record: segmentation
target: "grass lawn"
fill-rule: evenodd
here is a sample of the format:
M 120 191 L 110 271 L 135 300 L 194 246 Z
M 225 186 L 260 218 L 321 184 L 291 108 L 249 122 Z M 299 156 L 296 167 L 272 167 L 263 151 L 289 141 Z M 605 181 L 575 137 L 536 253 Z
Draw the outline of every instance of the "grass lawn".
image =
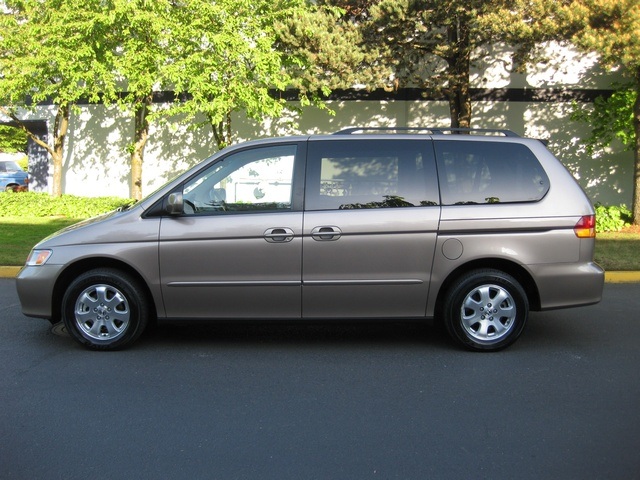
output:
M 41 240 L 52 233 L 67 226 L 78 222 L 80 220 L 63 217 L 0 217 L 0 266 L 19 266 L 23 265 L 32 247 Z
M 63 217 L 0 217 L 0 266 L 19 266 L 23 265 L 31 248 L 43 238 L 62 228 L 75 223 L 80 220 Z M 640 272 L 640 227 L 629 227 L 620 232 L 611 232 L 597 234 L 595 258 L 597 262 L 609 271 L 619 270 L 624 271 L 635 270 Z
M 608 271 L 640 271 L 640 226 L 628 227 L 619 232 L 615 232 L 597 233 L 596 242 L 595 260 Z

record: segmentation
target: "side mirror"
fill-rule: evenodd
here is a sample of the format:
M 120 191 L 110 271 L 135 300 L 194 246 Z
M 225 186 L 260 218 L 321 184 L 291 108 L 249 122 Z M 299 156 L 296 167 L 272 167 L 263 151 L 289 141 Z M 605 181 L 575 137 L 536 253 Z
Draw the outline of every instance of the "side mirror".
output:
M 170 215 L 179 215 L 184 213 L 184 201 L 182 192 L 173 192 L 166 197 L 165 204 L 165 212 Z

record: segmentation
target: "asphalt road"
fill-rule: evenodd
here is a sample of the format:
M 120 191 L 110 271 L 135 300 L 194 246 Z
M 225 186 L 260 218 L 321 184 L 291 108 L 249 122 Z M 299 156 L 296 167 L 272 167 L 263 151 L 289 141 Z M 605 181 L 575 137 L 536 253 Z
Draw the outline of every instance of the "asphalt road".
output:
M 492 354 L 469 353 L 458 349 L 433 327 L 405 324 L 163 326 L 125 352 L 95 353 L 84 350 L 67 337 L 54 334 L 46 321 L 22 317 L 12 279 L 0 279 L 0 479 L 10 479 L 416 479 L 640 479 L 640 284 L 606 285 L 604 301 L 597 306 L 533 314 L 522 338 L 508 350 Z

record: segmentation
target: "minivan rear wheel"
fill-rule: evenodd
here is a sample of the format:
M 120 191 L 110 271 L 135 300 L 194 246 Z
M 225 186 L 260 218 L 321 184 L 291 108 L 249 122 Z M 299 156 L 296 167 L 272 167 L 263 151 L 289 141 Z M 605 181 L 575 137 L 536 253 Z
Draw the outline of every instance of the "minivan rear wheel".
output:
M 91 270 L 81 275 L 71 282 L 64 295 L 62 305 L 63 320 L 69 334 L 86 347 L 95 350 L 116 350 L 126 347 L 138 338 L 148 324 L 149 310 L 144 293 L 139 284 L 132 276 L 115 269 L 105 268 Z
M 479 351 L 497 351 L 515 342 L 522 332 L 528 318 L 529 306 L 525 291 L 516 279 L 507 273 L 493 269 L 483 269 L 469 272 L 455 281 L 445 294 L 442 312 L 444 323 L 451 337 L 466 348 Z

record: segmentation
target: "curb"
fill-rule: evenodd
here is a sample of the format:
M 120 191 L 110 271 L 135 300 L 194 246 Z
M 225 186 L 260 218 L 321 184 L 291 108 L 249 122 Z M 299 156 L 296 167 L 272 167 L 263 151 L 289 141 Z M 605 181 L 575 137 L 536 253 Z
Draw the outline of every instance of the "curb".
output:
M 612 271 L 610 272 L 605 272 L 605 282 L 610 283 L 640 283 L 640 272 L 636 271 Z
M 605 283 L 640 283 L 640 271 L 607 271 L 605 274 Z M 15 278 L 22 267 L 10 266 L 0 266 L 0 278 Z
M 0 266 L 0 278 L 15 278 L 22 267 L 8 266 Z

